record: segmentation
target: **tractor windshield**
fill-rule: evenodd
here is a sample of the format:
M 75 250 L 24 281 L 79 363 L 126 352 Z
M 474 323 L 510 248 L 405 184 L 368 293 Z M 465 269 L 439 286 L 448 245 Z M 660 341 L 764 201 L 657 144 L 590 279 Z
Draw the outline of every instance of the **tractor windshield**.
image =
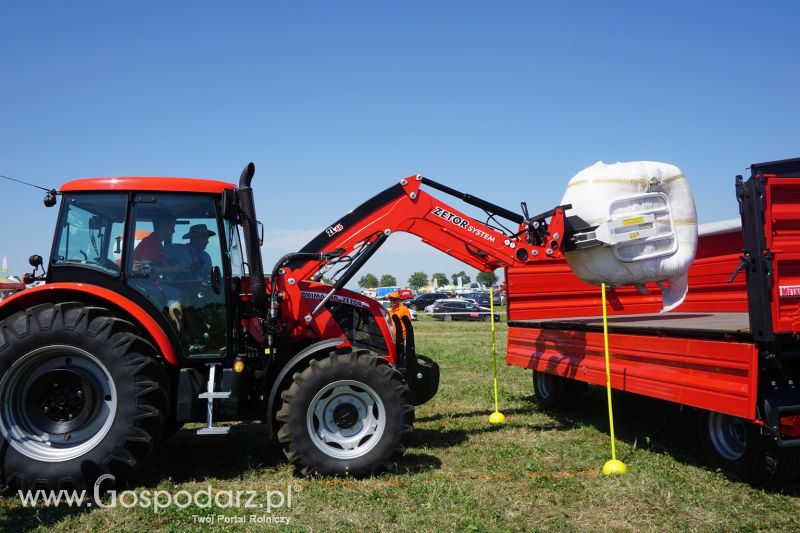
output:
M 65 194 L 56 233 L 56 240 L 52 262 L 56 265 L 78 265 L 100 270 L 117 276 L 120 272 L 119 251 L 119 240 L 123 233 L 127 199 L 127 195 L 123 193 L 82 193 L 80 194 Z

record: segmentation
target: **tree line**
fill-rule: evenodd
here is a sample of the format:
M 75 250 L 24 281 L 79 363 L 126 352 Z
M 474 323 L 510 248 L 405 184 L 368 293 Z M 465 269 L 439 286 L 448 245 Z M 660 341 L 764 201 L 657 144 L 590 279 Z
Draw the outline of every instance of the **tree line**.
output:
M 458 272 L 451 274 L 450 278 L 444 273 L 438 272 L 429 277 L 426 273 L 421 271 L 415 272 L 408 278 L 407 286 L 413 289 L 417 290 L 428 285 L 429 280 L 435 280 L 438 286 L 444 286 L 449 284 L 458 285 L 458 280 L 461 279 L 463 284 L 467 284 L 471 282 L 471 277 L 462 270 Z M 396 277 L 389 274 L 384 274 L 379 278 L 373 274 L 367 273 L 360 278 L 357 283 L 360 288 L 389 287 L 393 287 L 398 285 Z M 479 272 L 476 277 L 476 281 L 486 286 L 490 286 L 494 284 L 498 281 L 497 275 L 493 272 Z

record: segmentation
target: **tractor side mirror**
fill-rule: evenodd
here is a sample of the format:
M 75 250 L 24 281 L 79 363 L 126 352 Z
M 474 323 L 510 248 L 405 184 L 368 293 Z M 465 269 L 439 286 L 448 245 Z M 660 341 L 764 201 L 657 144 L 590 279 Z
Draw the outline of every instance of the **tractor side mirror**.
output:
M 26 285 L 34 282 L 35 281 L 43 280 L 46 273 L 42 267 L 42 275 L 37 277 L 37 272 L 39 268 L 41 268 L 43 264 L 43 258 L 39 255 L 31 255 L 29 258 L 29 263 L 33 268 L 33 272 L 29 274 L 25 274 L 23 280 Z
M 264 240 L 264 228 L 263 224 L 259 221 L 256 222 L 256 223 L 259 236 L 259 246 L 263 246 Z
M 58 193 L 56 190 L 52 189 L 49 191 L 47 191 L 43 201 L 44 205 L 49 208 L 55 206 L 57 202 L 56 197 Z

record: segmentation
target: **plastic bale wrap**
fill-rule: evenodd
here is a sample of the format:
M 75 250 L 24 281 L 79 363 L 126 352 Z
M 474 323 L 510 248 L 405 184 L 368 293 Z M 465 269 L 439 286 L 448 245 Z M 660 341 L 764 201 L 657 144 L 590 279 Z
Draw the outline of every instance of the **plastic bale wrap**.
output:
M 654 221 L 649 230 L 654 235 L 616 244 L 596 246 L 567 252 L 566 260 L 576 275 L 584 281 L 593 284 L 605 283 L 609 286 L 634 285 L 646 293 L 645 282 L 657 282 L 662 292 L 662 313 L 671 310 L 682 304 L 688 290 L 688 270 L 694 259 L 697 243 L 697 221 L 695 205 L 689 185 L 681 170 L 673 165 L 656 162 L 635 162 L 608 164 L 597 162 L 571 178 L 561 204 L 573 204 L 568 216 L 578 216 L 591 227 L 606 223 L 606 227 L 616 227 L 616 231 L 628 231 L 625 225 L 630 221 L 641 221 L 640 213 L 649 213 Z M 631 230 L 630 235 L 639 235 Z

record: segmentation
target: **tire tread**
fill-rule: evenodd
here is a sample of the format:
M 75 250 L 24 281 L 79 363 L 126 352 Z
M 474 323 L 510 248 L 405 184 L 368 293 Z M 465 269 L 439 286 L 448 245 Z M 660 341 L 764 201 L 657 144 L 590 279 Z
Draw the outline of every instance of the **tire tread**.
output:
M 314 376 L 338 365 L 355 365 L 371 369 L 390 382 L 392 388 L 401 399 L 400 411 L 403 420 L 399 438 L 392 451 L 378 463 L 361 471 L 324 472 L 329 474 L 350 475 L 357 477 L 368 476 L 383 468 L 405 452 L 409 437 L 413 430 L 414 412 L 410 390 L 399 371 L 367 350 L 354 350 L 343 354 L 334 352 L 321 359 L 312 359 L 303 371 L 294 373 L 290 387 L 281 393 L 283 404 L 276 414 L 276 419 L 281 425 L 277 433 L 278 441 L 284 446 L 284 453 L 287 458 L 303 476 L 309 476 L 319 473 L 319 469 L 313 460 L 301 453 L 295 446 L 296 436 L 291 433 L 289 422 L 292 414 L 293 407 L 302 386 Z
M 157 351 L 132 323 L 116 316 L 108 309 L 79 302 L 42 303 L 14 314 L 0 322 L 0 361 L 3 372 L 8 366 L 9 351 L 13 352 L 15 343 L 37 334 L 58 335 L 57 330 L 84 335 L 109 347 L 104 364 L 108 365 L 108 359 L 123 367 L 136 388 L 130 399 L 136 412 L 119 423 L 128 425 L 117 438 L 111 452 L 78 475 L 64 475 L 71 462 L 84 460 L 91 451 L 80 457 L 65 462 L 65 466 L 55 467 L 50 463 L 52 473 L 45 476 L 35 473 L 42 470 L 34 465 L 9 469 L 6 463 L 10 447 L 5 443 L 2 453 L 2 475 L 6 485 L 23 489 L 41 488 L 47 490 L 69 486 L 77 489 L 89 487 L 101 473 L 114 473 L 118 485 L 146 460 L 161 437 L 169 404 L 168 383 L 164 367 L 157 359 Z M 112 426 L 109 437 L 116 433 Z M 28 463 L 39 463 L 30 459 Z

